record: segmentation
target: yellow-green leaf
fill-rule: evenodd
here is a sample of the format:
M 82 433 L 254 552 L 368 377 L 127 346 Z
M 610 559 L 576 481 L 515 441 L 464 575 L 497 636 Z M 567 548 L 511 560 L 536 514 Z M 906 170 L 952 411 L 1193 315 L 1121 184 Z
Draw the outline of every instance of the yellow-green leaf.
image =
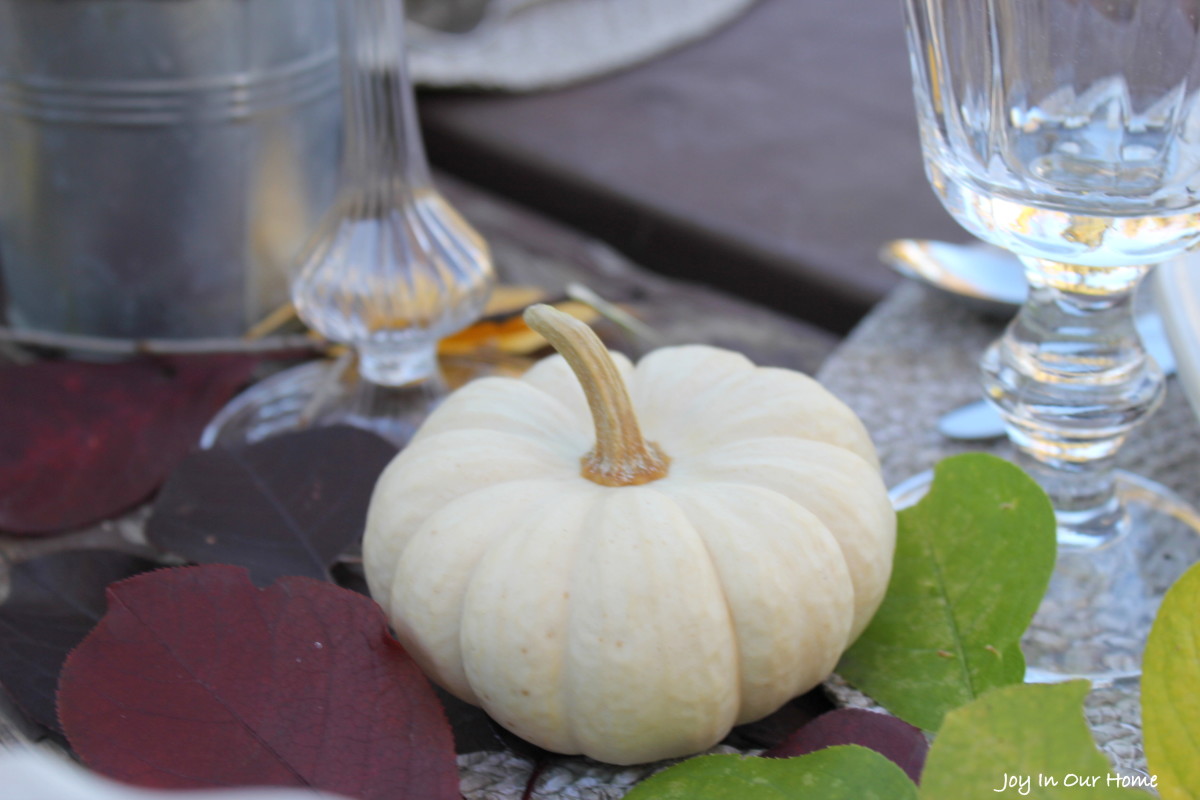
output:
M 1042 489 L 1015 465 L 988 454 L 976 453 L 947 458 L 938 464 L 930 492 L 915 506 L 900 512 L 894 570 L 884 602 L 869 627 L 842 659 L 837 672 L 896 715 L 925 730 L 937 730 L 945 713 L 968 703 L 990 688 L 1022 682 L 1026 666 L 1018 644 L 1044 594 L 1055 562 L 1055 521 L 1052 506 Z
M 693 758 L 657 774 L 639 784 L 626 796 L 625 800 L 805 800 L 917 800 L 916 787 L 899 766 L 876 752 L 855 745 L 834 746 L 805 756 L 782 759 L 718 755 Z
M 1151 800 L 1147 794 L 1122 785 L 1122 780 L 1111 772 L 1108 761 L 1095 745 L 1083 713 L 1083 701 L 1091 686 L 1086 680 L 1060 684 L 1007 686 L 992 690 L 970 704 L 948 714 L 928 756 L 921 778 L 920 800 L 966 800 L 1031 797 L 1040 800 Z
M 1143 658 L 1142 701 L 1144 743 L 1150 773 L 1158 777 L 1158 789 L 1164 800 L 1200 800 L 1200 564 L 1187 571 L 1168 592 L 1160 608 L 1149 638 Z

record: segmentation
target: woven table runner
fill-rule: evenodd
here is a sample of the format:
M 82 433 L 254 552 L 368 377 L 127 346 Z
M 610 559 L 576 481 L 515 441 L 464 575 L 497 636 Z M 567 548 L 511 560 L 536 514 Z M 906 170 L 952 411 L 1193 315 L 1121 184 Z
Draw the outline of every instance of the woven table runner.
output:
M 956 453 L 985 450 L 1010 458 L 1013 451 L 1007 442 L 962 444 L 948 441 L 935 430 L 942 413 L 979 398 L 978 361 L 985 348 L 1002 333 L 1002 327 L 947 298 L 915 285 L 902 285 L 866 318 L 817 373 L 823 383 L 859 413 L 879 448 L 885 479 L 890 487 Z M 1200 485 L 1196 467 L 1200 462 L 1200 427 L 1180 386 L 1172 379 L 1163 405 L 1146 424 L 1134 431 L 1119 456 L 1119 467 L 1164 484 L 1195 505 L 1200 503 Z M 1138 774 L 1146 772 L 1140 721 L 1140 696 L 1136 680 L 1113 687 L 1092 690 L 1084 709 L 1098 744 L 1121 774 Z M 835 680 L 828 685 L 840 705 L 872 706 L 871 701 Z

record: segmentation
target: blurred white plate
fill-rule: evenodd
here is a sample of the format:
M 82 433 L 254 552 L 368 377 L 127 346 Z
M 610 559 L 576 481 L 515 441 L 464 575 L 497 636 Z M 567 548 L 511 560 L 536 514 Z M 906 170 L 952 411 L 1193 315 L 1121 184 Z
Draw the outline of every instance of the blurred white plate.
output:
M 1156 302 L 1172 347 L 1178 362 L 1178 376 L 1196 415 L 1200 418 L 1200 254 L 1190 253 L 1157 267 L 1152 279 Z
M 527 0 L 521 2 L 507 1 L 477 26 L 460 33 L 437 30 L 410 19 L 407 35 L 409 69 L 414 82 L 420 86 L 442 88 L 473 88 L 524 91 L 558 87 L 627 67 L 706 36 L 738 17 L 759 0 Z M 414 8 L 418 19 L 428 15 L 423 8 Z M 424 0 L 427 5 L 449 0 Z

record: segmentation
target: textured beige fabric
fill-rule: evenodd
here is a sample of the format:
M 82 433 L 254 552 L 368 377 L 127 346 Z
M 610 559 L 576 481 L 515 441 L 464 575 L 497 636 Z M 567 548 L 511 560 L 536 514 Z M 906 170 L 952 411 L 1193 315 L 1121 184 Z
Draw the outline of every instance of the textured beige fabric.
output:
M 509 9 L 465 33 L 445 33 L 410 22 L 408 32 L 410 71 L 416 85 L 441 88 L 473 88 L 526 91 L 556 87 L 585 80 L 632 65 L 711 33 L 750 7 L 756 0 L 530 0 L 503 5 Z
M 568 800 L 616 800 L 625 796 L 638 782 L 673 764 L 679 760 L 626 767 L 616 767 L 580 758 L 563 758 L 552 761 L 536 780 L 534 797 Z M 505 752 L 481 753 L 459 756 L 458 761 L 464 800 L 520 800 L 532 772 L 533 763 L 514 754 Z M 707 752 L 714 754 L 739 752 L 727 746 L 718 746 Z

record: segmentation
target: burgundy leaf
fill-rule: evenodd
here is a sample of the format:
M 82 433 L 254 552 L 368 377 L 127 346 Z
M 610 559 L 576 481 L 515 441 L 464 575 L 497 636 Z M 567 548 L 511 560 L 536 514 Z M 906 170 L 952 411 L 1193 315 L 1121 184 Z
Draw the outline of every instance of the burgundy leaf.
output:
M 172 473 L 156 499 L 146 533 L 154 545 L 198 563 L 228 563 L 247 567 L 255 584 L 263 585 L 288 574 L 329 580 L 329 568 L 341 552 L 361 538 L 370 497 L 378 475 L 397 452 L 394 446 L 374 434 L 347 426 L 335 426 L 276 436 L 243 448 L 196 451 Z
M 928 741 L 921 730 L 895 717 L 862 709 L 844 708 L 827 713 L 801 728 L 781 743 L 762 754 L 768 757 L 786 757 L 804 755 L 829 746 L 855 744 L 877 751 L 901 767 L 914 782 L 918 781 L 928 750 Z
M 327 583 L 296 577 L 283 578 L 268 589 L 256 589 L 242 568 L 220 565 L 157 570 L 111 586 L 108 613 L 66 662 L 59 691 L 60 719 L 75 753 L 91 768 L 119 780 L 160 789 L 258 785 L 305 786 L 369 800 L 459 800 L 458 777 L 450 728 L 426 678 L 389 633 L 381 610 L 369 599 Z
M 66 530 L 103 520 L 138 504 L 153 493 L 180 459 L 195 445 L 204 426 L 248 378 L 258 360 L 243 356 L 191 356 L 107 364 L 71 362 L 42 362 L 26 365 L 0 365 L 0 409 L 5 421 L 0 427 L 0 529 L 13 533 L 32 534 Z
M 105 606 L 105 589 L 109 584 L 154 567 L 153 562 L 115 550 L 86 550 L 63 552 L 16 564 L 10 572 L 10 591 L 0 607 L 0 682 L 25 714 L 44 727 L 60 732 L 55 706 L 55 694 L 62 665 L 68 654 L 101 619 Z

